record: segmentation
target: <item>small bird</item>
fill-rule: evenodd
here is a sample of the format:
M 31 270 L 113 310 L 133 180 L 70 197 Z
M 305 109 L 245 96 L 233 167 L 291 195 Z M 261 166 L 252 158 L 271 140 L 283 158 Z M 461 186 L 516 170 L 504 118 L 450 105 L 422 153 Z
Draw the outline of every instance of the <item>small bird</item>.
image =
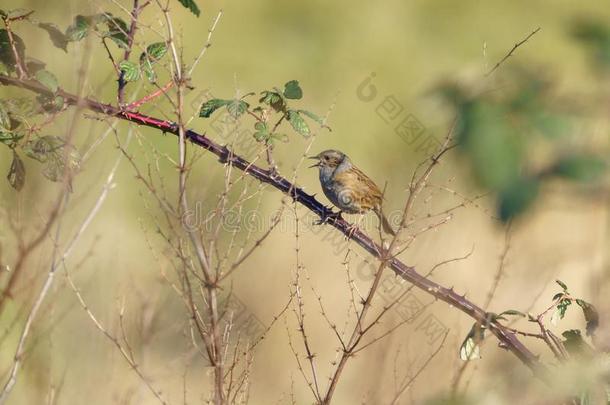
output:
M 382 199 L 382 193 L 377 185 L 359 169 L 353 165 L 348 156 L 337 150 L 326 150 L 316 155 L 308 158 L 318 160 L 318 162 L 309 167 L 318 167 L 320 182 L 325 195 L 331 202 L 343 212 L 351 214 L 360 214 L 372 209 L 378 217 L 385 232 L 392 235 L 396 234 L 381 209 Z

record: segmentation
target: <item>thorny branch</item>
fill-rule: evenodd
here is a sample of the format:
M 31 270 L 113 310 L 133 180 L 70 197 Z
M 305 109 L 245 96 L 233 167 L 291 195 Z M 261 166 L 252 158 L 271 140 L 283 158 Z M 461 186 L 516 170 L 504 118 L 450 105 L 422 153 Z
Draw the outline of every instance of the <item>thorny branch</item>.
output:
M 225 146 L 221 146 L 206 136 L 191 130 L 186 130 L 174 123 L 135 112 L 123 111 L 116 107 L 87 98 L 81 98 L 60 89 L 56 94 L 63 97 L 69 104 L 82 106 L 92 111 L 126 120 L 141 125 L 157 129 L 163 132 L 178 135 L 218 156 L 221 163 L 228 164 L 235 168 L 244 172 L 260 181 L 268 184 L 286 194 L 318 216 L 328 224 L 347 236 L 372 255 L 380 259 L 384 257 L 386 251 L 369 237 L 343 219 L 335 216 L 329 216 L 332 212 L 315 198 L 283 177 L 262 168 L 233 153 Z M 399 276 L 434 297 L 458 309 L 480 323 L 488 325 L 489 331 L 497 337 L 503 347 L 510 351 L 539 377 L 546 380 L 546 370 L 535 355 L 517 339 L 515 333 L 496 321 L 489 321 L 486 311 L 452 289 L 444 287 L 423 276 L 412 267 L 405 264 L 396 257 L 392 256 L 385 259 L 388 266 Z M 0 75 L 0 83 L 23 88 L 41 94 L 50 95 L 50 91 L 36 81 L 24 80 Z

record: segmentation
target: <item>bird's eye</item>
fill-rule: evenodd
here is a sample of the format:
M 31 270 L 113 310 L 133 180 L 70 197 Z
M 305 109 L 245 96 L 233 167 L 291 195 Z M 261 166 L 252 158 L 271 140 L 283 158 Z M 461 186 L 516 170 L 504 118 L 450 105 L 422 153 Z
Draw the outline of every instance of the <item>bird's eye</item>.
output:
M 329 157 L 328 156 L 324 156 L 323 160 L 324 159 L 326 161 L 330 160 L 329 159 Z

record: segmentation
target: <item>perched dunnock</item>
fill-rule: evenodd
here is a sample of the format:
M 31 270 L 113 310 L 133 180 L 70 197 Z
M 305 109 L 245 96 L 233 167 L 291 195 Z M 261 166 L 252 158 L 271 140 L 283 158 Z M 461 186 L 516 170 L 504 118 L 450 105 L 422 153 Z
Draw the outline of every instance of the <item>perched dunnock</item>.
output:
M 369 210 L 373 210 L 377 215 L 385 232 L 394 235 L 396 235 L 381 209 L 382 199 L 382 193 L 375 183 L 352 163 L 348 156 L 338 150 L 327 150 L 309 158 L 318 160 L 318 162 L 310 167 L 318 167 L 320 182 L 325 195 L 331 202 L 343 212 L 351 214 L 364 213 Z

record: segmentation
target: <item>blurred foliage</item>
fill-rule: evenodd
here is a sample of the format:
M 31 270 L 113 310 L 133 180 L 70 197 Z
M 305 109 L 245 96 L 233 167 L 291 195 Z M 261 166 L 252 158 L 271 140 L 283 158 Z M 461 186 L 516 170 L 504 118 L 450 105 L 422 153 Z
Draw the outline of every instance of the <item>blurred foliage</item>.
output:
M 570 116 L 549 101 L 550 84 L 537 74 L 526 70 L 515 70 L 510 80 L 510 90 L 489 92 L 474 95 L 468 94 L 468 90 L 454 85 L 445 85 L 440 88 L 440 94 L 453 105 L 457 112 L 455 137 L 463 154 L 470 164 L 475 181 L 482 187 L 496 195 L 498 216 L 505 222 L 522 213 L 535 201 L 544 182 L 551 178 L 558 177 L 578 182 L 591 182 L 599 179 L 605 171 L 606 163 L 603 157 L 587 151 L 572 150 L 568 153 L 564 152 L 563 136 L 569 133 L 577 116 Z M 532 152 L 541 143 L 554 151 L 552 161 L 541 168 L 531 161 Z
M 572 29 L 572 34 L 574 38 L 580 41 L 588 47 L 591 53 L 592 60 L 597 68 L 601 70 L 610 70 L 610 25 L 605 21 L 589 19 L 582 19 L 574 22 Z

